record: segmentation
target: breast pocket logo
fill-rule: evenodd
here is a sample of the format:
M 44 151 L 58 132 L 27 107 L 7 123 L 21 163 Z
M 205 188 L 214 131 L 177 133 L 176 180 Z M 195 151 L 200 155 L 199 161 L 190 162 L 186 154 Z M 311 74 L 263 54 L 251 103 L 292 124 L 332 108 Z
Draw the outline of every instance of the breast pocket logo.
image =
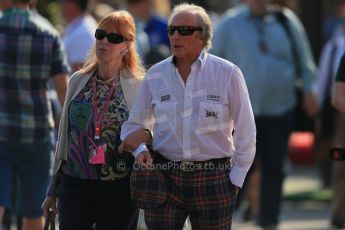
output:
M 218 112 L 212 111 L 208 111 L 210 110 L 205 109 L 206 113 L 206 118 L 211 117 L 212 117 L 217 119 L 218 117 Z
M 161 96 L 161 102 L 168 101 L 170 100 L 170 95 L 163 95 L 165 96 Z

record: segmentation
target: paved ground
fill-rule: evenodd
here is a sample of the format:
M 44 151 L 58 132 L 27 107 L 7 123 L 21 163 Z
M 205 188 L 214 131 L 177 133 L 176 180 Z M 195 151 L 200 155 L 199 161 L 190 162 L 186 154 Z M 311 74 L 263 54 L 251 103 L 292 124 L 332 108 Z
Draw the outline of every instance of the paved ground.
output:
M 309 202 L 293 203 L 289 202 L 284 204 L 282 215 L 282 221 L 279 227 L 280 230 L 325 230 L 332 229 L 329 224 L 328 218 L 329 220 L 330 207 L 328 204 L 317 202 Z M 233 228 L 235 230 L 239 229 L 244 230 L 260 230 L 260 227 L 255 226 L 253 222 L 245 223 L 241 223 L 238 214 L 234 221 Z
M 281 216 L 281 223 L 278 230 L 328 230 L 332 229 L 329 224 L 329 219 L 331 207 L 330 202 L 310 200 L 300 200 L 298 201 L 284 200 Z M 320 189 L 320 184 L 317 172 L 313 166 L 291 166 L 289 169 L 289 175 L 284 184 L 284 193 L 285 197 L 306 192 L 316 191 Z M 236 213 L 234 219 L 233 229 L 248 230 L 260 230 L 253 222 L 245 223 L 241 223 L 241 213 Z

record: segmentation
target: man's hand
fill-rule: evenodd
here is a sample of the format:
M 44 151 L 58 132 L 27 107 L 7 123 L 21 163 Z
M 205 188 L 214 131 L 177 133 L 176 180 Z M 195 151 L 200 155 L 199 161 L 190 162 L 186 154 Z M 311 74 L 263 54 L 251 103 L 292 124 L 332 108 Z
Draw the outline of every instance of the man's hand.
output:
M 118 149 L 119 153 L 122 153 L 128 151 L 128 152 L 132 152 L 136 150 L 142 142 L 143 143 L 150 144 L 151 142 L 151 136 L 146 130 L 142 128 L 132 133 L 128 136 L 123 141 L 119 147 Z
M 148 152 L 146 151 L 139 153 L 135 160 L 137 162 L 141 165 L 145 167 L 147 169 L 149 169 L 152 165 L 152 161 L 151 154 Z
M 50 210 L 52 210 L 55 215 L 57 214 L 57 198 L 55 197 L 47 196 L 44 201 L 41 207 L 44 213 L 45 218 L 47 218 L 49 211 Z

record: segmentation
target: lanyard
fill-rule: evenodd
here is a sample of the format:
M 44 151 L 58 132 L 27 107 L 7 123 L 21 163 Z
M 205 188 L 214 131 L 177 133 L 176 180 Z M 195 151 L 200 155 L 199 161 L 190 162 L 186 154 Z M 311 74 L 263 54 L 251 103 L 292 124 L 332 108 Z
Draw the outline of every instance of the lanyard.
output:
M 99 148 L 98 147 L 98 145 L 96 145 L 96 143 L 89 137 L 90 142 L 91 142 L 95 149 Z
M 106 100 L 104 104 L 103 103 L 103 108 L 99 113 L 97 105 L 97 92 L 96 77 L 93 78 L 92 87 L 92 101 L 94 116 L 95 135 L 95 139 L 100 139 L 100 135 L 101 121 L 104 119 L 106 111 L 110 103 L 110 100 L 113 92 L 118 83 L 118 79 L 116 78 L 112 81 L 112 85 L 110 90 L 107 92 L 106 96 Z

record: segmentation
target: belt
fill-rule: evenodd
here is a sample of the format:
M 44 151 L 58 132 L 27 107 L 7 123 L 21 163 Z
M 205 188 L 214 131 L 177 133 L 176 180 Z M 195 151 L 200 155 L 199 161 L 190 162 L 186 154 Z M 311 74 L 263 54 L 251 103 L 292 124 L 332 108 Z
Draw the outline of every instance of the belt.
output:
M 220 158 L 215 158 L 204 161 L 194 161 L 190 160 L 176 161 L 172 161 L 166 158 L 159 153 L 160 152 L 155 151 L 153 154 L 153 161 L 156 166 L 157 169 L 160 164 L 164 164 L 164 167 L 159 167 L 163 170 L 177 170 L 185 172 L 207 171 L 216 170 L 230 170 L 232 166 L 232 160 L 230 157 Z

